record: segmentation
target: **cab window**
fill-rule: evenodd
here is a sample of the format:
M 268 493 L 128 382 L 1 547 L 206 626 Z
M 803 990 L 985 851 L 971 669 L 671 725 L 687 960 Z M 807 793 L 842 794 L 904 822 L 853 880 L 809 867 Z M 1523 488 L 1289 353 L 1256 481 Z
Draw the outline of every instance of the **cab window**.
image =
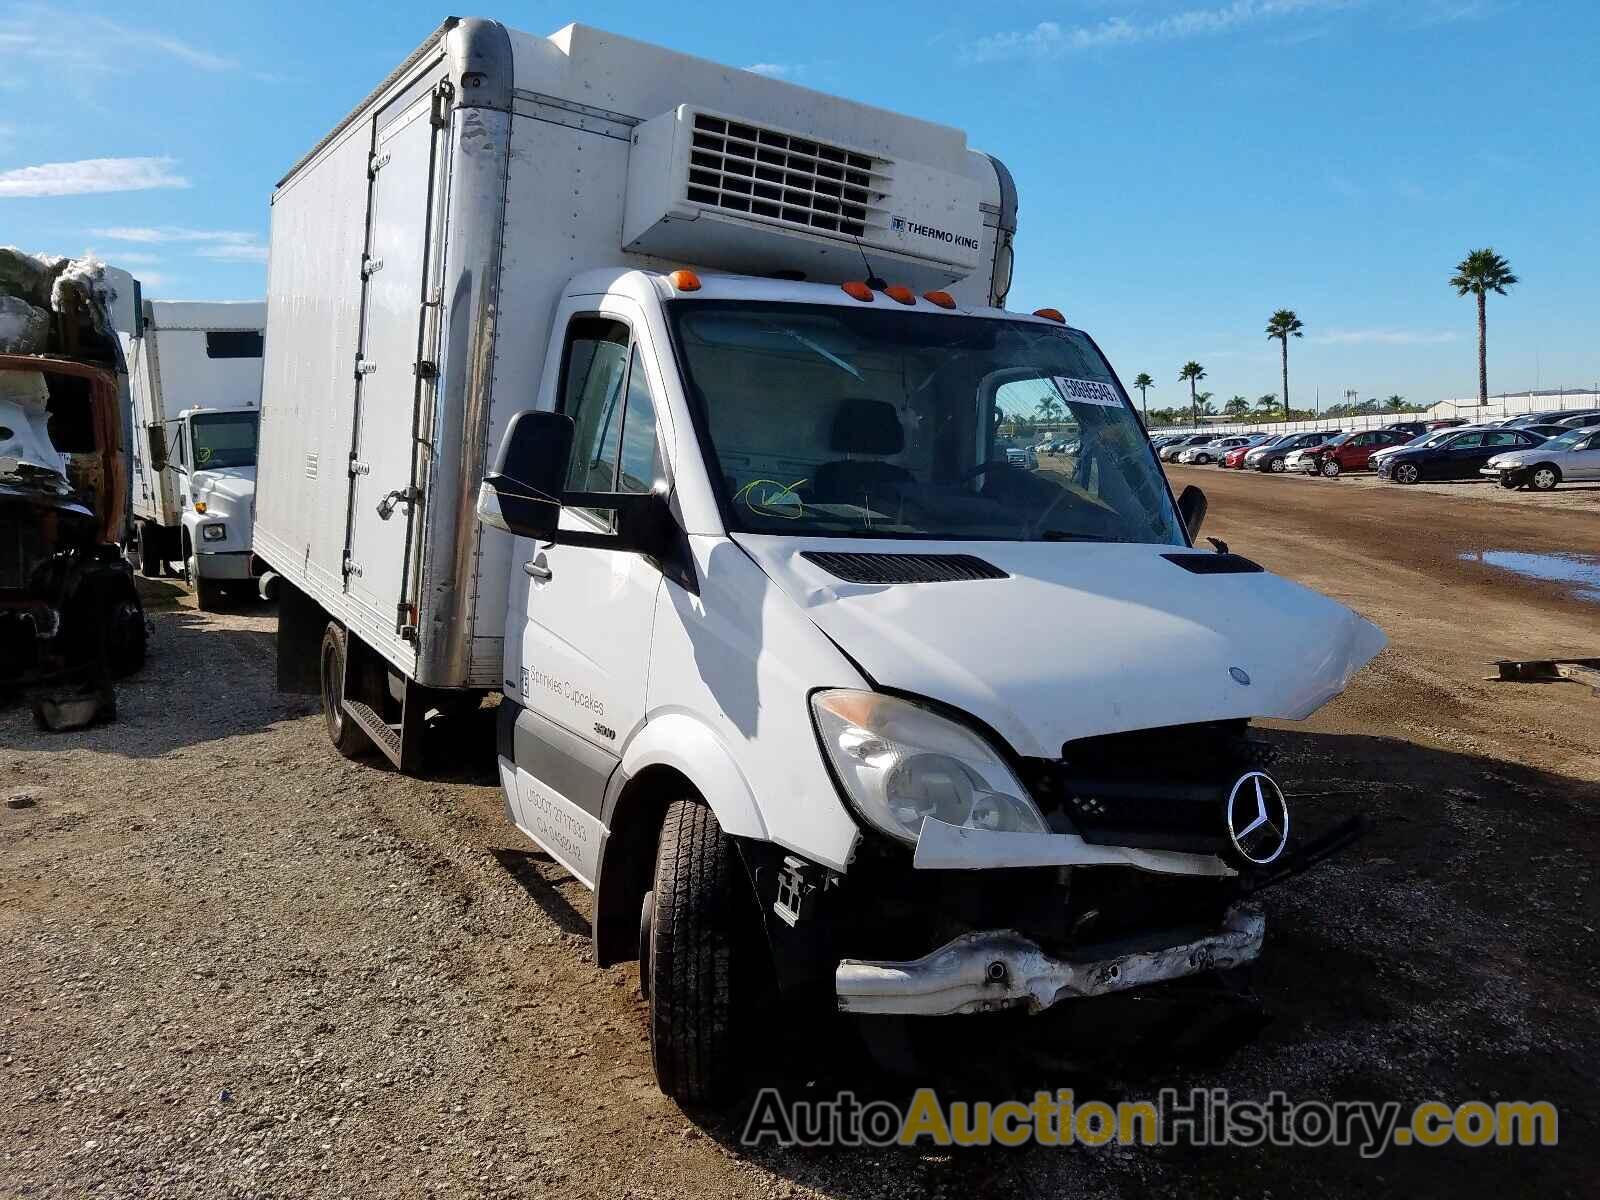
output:
M 663 472 L 657 432 L 656 408 L 638 347 L 634 346 L 630 357 L 624 419 L 619 461 L 618 492 L 648 492 Z
M 622 428 L 621 407 L 628 358 L 629 330 L 623 322 L 595 317 L 579 317 L 570 326 L 563 364 L 561 411 L 572 418 L 576 427 L 566 485 L 568 491 L 610 492 L 614 490 Z
M 638 347 L 631 344 L 631 331 L 623 321 L 595 316 L 575 317 L 569 329 L 562 367 L 560 411 L 574 419 L 574 440 L 566 484 L 567 491 L 612 492 L 647 492 L 664 472 L 657 434 L 656 406 Z M 609 527 L 613 515 L 610 510 L 583 509 L 592 518 Z

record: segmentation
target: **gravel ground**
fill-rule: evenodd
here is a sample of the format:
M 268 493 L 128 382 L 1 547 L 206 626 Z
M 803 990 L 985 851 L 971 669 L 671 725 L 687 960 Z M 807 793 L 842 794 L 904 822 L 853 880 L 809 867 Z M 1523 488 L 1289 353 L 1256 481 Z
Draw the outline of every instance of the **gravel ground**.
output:
M 1593 512 L 1536 508 L 1512 492 L 1459 500 L 1345 481 L 1287 480 L 1174 470 L 1211 491 L 1211 532 L 1275 569 L 1335 593 L 1382 623 L 1395 643 L 1346 695 L 1303 726 L 1276 727 L 1286 780 L 1311 830 L 1365 809 L 1375 832 L 1346 855 L 1267 895 L 1271 933 L 1250 1001 L 1195 988 L 1059 1009 L 1043 1017 L 781 1031 L 792 1047 L 767 1077 L 791 1094 L 903 1096 L 921 1082 L 949 1097 L 999 1099 L 1070 1085 L 1080 1097 L 1146 1098 L 1162 1087 L 1227 1087 L 1238 1097 L 1284 1088 L 1298 1099 L 1551 1098 L 1563 1111 L 1560 1149 L 1401 1151 L 1372 1164 L 1345 1150 L 1045 1149 L 927 1152 L 745 1150 L 738 1138 L 749 1100 L 722 1113 L 686 1115 L 655 1092 L 634 969 L 595 969 L 587 946 L 588 894 L 515 832 L 501 813 L 487 713 L 449 732 L 453 753 L 416 780 L 336 757 L 311 706 L 272 691 L 274 614 L 266 606 L 202 615 L 172 585 L 150 584 L 151 665 L 120 689 L 118 723 L 69 736 L 35 733 L 24 706 L 0 699 L 0 796 L 25 803 L 0 815 L 0 1196 L 583 1196 L 1338 1195 L 1354 1191 L 1591 1193 L 1600 1163 L 1590 1070 L 1597 1057 L 1600 706 L 1581 688 L 1483 684 L 1483 660 L 1510 651 L 1597 645 L 1600 609 L 1561 589 L 1461 561 L 1473 547 L 1600 552 Z

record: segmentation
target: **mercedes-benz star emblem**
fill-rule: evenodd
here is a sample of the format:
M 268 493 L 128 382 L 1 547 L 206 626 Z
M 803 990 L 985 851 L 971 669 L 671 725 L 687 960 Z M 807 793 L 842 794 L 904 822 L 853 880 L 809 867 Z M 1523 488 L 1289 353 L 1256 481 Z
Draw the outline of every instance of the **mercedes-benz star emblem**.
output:
M 1262 771 L 1251 771 L 1240 777 L 1233 786 L 1227 800 L 1224 815 L 1230 856 L 1241 866 L 1252 867 L 1266 866 L 1276 860 L 1286 847 L 1289 835 L 1289 815 L 1285 796 L 1278 784 Z

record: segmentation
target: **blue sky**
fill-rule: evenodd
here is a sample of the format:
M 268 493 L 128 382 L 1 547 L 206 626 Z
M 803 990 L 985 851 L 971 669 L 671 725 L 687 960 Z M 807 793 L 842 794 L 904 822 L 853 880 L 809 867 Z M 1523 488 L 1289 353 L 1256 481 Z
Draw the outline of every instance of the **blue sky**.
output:
M 1445 283 L 1467 249 L 1493 244 L 1525 282 L 1490 305 L 1491 391 L 1593 384 L 1600 374 L 1596 131 L 1600 114 L 1600 5 L 1588 0 L 1068 0 L 1056 3 L 771 5 L 703 0 L 697 4 L 507 5 L 486 11 L 516 27 L 547 33 L 575 17 L 653 42 L 965 128 L 973 144 L 1006 159 L 1020 185 L 1021 227 L 1013 307 L 1057 306 L 1097 337 L 1126 381 L 1143 369 L 1156 378 L 1152 407 L 1180 401 L 1179 366 L 1201 360 L 1216 398 L 1279 391 L 1276 348 L 1262 331 L 1273 308 L 1294 307 L 1308 327 L 1290 351 L 1294 402 L 1397 394 L 1426 402 L 1475 391 L 1474 309 Z M 0 241 L 58 254 L 91 250 L 144 276 L 153 296 L 238 299 L 264 294 L 267 203 L 274 180 L 440 21 L 445 9 L 398 0 L 387 4 L 0 5 Z

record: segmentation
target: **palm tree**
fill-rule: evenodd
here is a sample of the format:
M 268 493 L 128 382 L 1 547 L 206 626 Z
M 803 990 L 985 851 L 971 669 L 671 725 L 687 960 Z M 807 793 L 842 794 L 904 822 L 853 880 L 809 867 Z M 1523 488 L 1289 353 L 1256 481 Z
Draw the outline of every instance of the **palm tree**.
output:
M 1060 403 L 1054 396 L 1046 395 L 1038 401 L 1036 408 L 1042 421 L 1053 421 L 1060 409 Z
M 1520 282 L 1517 276 L 1511 272 L 1508 262 L 1491 248 L 1472 250 L 1457 267 L 1457 273 L 1449 282 L 1461 297 L 1471 293 L 1476 297 L 1478 325 L 1479 404 L 1487 405 L 1486 326 L 1486 297 L 1489 291 L 1504 295 L 1508 287 Z
M 1277 397 L 1273 394 L 1264 394 L 1257 399 L 1254 406 L 1260 411 L 1262 415 L 1268 415 L 1274 413 L 1277 408 Z
M 1303 324 L 1292 310 L 1282 309 L 1274 312 L 1266 327 L 1266 334 L 1269 340 L 1277 339 L 1281 342 L 1282 361 L 1283 402 L 1286 410 L 1289 406 L 1290 398 L 1288 383 L 1287 350 L 1287 342 L 1290 337 L 1298 338 L 1303 336 Z
M 1212 403 L 1213 393 L 1209 392 L 1200 392 L 1197 397 L 1200 415 L 1205 416 L 1211 416 L 1216 415 L 1216 408 Z
M 1403 410 L 1405 406 L 1405 402 L 1403 397 L 1397 394 L 1389 396 L 1384 406 L 1391 412 L 1397 412 Z
M 1141 391 L 1141 406 L 1143 410 L 1145 423 L 1148 428 L 1149 418 L 1147 403 L 1147 390 L 1155 384 L 1154 379 L 1147 373 L 1141 372 L 1133 381 L 1133 386 Z
M 1235 394 L 1225 405 L 1225 412 L 1229 415 L 1238 417 L 1248 413 L 1251 404 L 1244 396 Z
M 1205 371 L 1201 364 L 1191 360 L 1184 365 L 1180 371 L 1179 378 L 1180 382 L 1188 381 L 1191 391 L 1191 414 L 1194 425 L 1198 426 L 1198 402 L 1195 390 L 1195 385 L 1198 380 L 1205 378 Z

